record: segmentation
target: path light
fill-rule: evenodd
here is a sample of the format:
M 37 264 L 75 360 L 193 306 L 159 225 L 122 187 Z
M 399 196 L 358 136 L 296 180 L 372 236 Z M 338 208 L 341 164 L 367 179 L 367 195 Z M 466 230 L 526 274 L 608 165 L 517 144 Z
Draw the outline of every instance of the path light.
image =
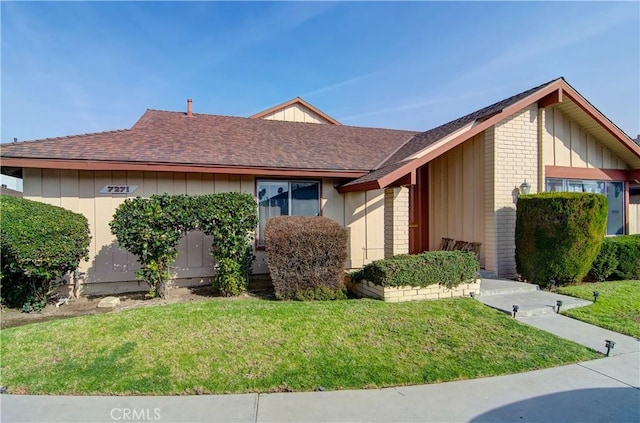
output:
M 606 355 L 607 357 L 609 356 L 610 350 L 614 348 L 615 342 L 611 340 L 605 340 L 605 346 L 607 349 Z
M 556 305 L 557 303 L 557 313 L 561 312 L 560 311 L 561 306 L 563 305 L 563 301 L 561 300 L 557 300 Z
M 593 291 L 594 303 L 596 303 L 599 295 L 599 291 Z
M 515 318 L 517 313 L 519 309 L 519 306 L 517 305 L 513 305 L 512 307 L 513 313 L 513 317 Z

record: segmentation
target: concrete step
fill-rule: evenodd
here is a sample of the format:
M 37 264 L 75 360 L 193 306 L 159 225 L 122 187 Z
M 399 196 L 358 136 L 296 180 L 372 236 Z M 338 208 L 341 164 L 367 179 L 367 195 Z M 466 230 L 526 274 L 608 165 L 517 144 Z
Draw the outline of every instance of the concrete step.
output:
M 545 291 L 535 291 L 532 290 L 498 295 L 481 295 L 477 299 L 486 305 L 511 315 L 513 312 L 513 306 L 518 304 L 518 311 L 515 317 L 528 317 L 549 314 L 553 314 L 557 312 L 557 301 L 562 301 L 561 310 L 565 310 L 592 304 L 592 302 L 568 296 L 553 293 Z
M 539 287 L 538 285 L 508 280 L 487 278 L 483 278 L 481 284 L 479 296 L 487 296 L 511 294 L 518 293 L 539 291 Z

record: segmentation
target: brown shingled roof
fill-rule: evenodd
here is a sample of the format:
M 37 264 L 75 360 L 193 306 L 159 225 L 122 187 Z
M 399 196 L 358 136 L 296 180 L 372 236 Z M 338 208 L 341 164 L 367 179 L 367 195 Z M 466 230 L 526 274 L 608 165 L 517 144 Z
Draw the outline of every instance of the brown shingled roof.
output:
M 202 114 L 187 115 L 183 113 L 153 110 L 148 110 L 131 129 L 15 143 L 3 145 L 1 154 L 3 158 L 79 160 L 104 162 L 159 163 L 210 166 L 230 166 L 264 168 L 369 171 L 375 168 L 393 152 L 414 135 L 416 131 L 407 131 L 335 125 L 321 125 Z

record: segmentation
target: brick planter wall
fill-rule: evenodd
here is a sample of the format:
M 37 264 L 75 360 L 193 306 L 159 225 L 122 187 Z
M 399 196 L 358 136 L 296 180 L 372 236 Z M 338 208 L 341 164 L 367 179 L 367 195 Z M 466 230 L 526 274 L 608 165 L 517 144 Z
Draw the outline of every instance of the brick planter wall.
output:
M 352 284 L 353 291 L 359 296 L 384 300 L 386 302 L 399 302 L 425 300 L 458 297 L 468 297 L 472 291 L 479 295 L 481 279 L 476 279 L 475 282 L 460 284 L 457 288 L 449 289 L 440 285 L 432 285 L 425 287 L 401 286 L 403 287 L 385 287 L 379 286 L 367 281 Z

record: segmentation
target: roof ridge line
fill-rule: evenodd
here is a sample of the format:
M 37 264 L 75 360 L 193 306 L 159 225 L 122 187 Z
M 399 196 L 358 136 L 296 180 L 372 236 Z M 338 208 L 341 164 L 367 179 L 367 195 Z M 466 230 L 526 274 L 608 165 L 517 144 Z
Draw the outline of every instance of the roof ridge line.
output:
M 11 145 L 34 143 L 48 141 L 53 141 L 57 140 L 88 136 L 105 134 L 123 132 L 132 131 L 132 128 L 126 128 L 124 129 L 120 129 L 92 132 L 84 133 L 69 135 L 54 137 L 50 137 L 38 139 L 18 141 L 12 142 L 4 142 L 0 144 Z

